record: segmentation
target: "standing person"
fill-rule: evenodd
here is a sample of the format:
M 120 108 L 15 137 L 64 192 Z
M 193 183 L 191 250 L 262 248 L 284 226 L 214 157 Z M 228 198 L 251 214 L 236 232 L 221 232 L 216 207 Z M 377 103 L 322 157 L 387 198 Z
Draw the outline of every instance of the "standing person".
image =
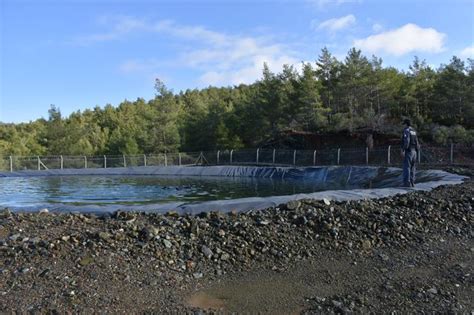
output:
M 411 126 L 411 122 L 409 119 L 405 119 L 403 123 L 405 127 L 403 131 L 401 147 L 401 153 L 404 160 L 403 165 L 403 185 L 406 187 L 414 187 L 415 179 L 416 166 L 416 162 L 420 147 L 416 132 Z

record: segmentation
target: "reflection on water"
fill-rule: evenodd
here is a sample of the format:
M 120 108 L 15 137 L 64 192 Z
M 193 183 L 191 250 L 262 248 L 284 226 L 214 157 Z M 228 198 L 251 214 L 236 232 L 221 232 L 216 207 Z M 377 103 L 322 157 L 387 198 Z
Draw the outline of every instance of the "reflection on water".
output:
M 52 177 L 20 177 L 0 178 L 0 207 L 25 207 L 37 204 L 58 203 L 79 205 L 96 204 L 140 204 L 163 203 L 174 201 L 196 202 L 213 200 L 232 199 L 246 197 L 259 197 L 313 192 L 329 189 L 343 189 L 348 187 L 339 187 L 323 185 L 310 180 L 290 180 L 242 177 L 177 177 L 155 176 L 56 176 Z

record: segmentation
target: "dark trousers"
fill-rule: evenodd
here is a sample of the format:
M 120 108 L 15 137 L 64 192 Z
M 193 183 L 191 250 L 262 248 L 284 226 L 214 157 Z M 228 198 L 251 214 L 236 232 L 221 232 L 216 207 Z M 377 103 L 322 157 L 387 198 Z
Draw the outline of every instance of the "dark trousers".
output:
M 405 153 L 403 165 L 403 182 L 404 186 L 409 187 L 414 187 L 415 179 L 416 165 L 416 161 L 417 155 L 416 150 L 405 150 Z

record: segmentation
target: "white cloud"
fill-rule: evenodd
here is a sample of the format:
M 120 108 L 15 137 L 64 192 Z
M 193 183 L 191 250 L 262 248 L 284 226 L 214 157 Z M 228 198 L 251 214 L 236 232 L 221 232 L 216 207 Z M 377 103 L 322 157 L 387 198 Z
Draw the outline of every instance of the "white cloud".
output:
M 125 16 L 118 16 L 114 17 L 104 17 L 100 19 L 100 24 L 110 29 L 105 32 L 75 37 L 73 43 L 81 45 L 88 45 L 97 42 L 102 42 L 122 39 L 133 33 L 164 33 L 178 37 L 188 39 L 203 39 L 214 44 L 223 44 L 226 40 L 226 36 L 220 33 L 208 30 L 200 26 L 185 26 L 176 24 L 173 20 L 161 20 L 157 22 L 153 22 L 148 20 Z
M 474 44 L 472 44 L 472 45 L 465 48 L 460 52 L 460 56 L 463 58 L 474 58 Z
M 281 45 L 269 42 L 263 38 L 256 38 L 248 36 L 226 36 L 224 41 L 218 44 L 208 45 L 201 49 L 196 49 L 182 54 L 181 58 L 183 64 L 205 71 L 199 78 L 200 83 L 204 85 L 235 85 L 243 83 L 251 83 L 260 78 L 262 74 L 263 64 L 267 63 L 270 69 L 275 72 L 281 71 L 284 64 L 296 65 L 299 62 L 295 56 L 296 54 Z
M 164 66 L 186 67 L 200 71 L 199 83 L 203 85 L 229 85 L 253 82 L 261 77 L 264 62 L 266 62 L 271 70 L 275 72 L 281 71 L 283 64 L 290 64 L 295 65 L 299 62 L 295 53 L 284 46 L 274 42 L 269 38 L 226 34 L 222 32 L 213 31 L 201 26 L 195 26 L 181 25 L 169 20 L 151 21 L 126 17 L 104 20 L 103 24 L 109 24 L 110 31 L 100 34 L 95 34 L 82 37 L 83 42 L 90 44 L 94 42 L 116 40 L 125 38 L 134 32 L 144 32 L 152 34 L 161 34 L 171 37 L 171 40 L 179 41 L 180 45 L 188 47 L 177 53 L 178 60 L 169 61 L 167 66 L 163 61 L 159 62 L 154 58 L 140 60 L 136 59 L 127 60 L 119 66 L 119 71 L 126 73 L 140 72 L 147 73 L 158 70 Z
M 354 40 L 354 46 L 361 49 L 366 52 L 374 53 L 378 52 L 382 52 L 393 55 L 398 56 L 417 51 L 422 52 L 437 53 L 444 50 L 444 42 L 447 35 L 432 28 L 422 28 L 415 24 L 407 24 L 399 28 L 374 35 L 373 35 L 363 39 Z
M 372 26 L 372 30 L 375 32 L 379 32 L 383 30 L 383 26 L 382 25 L 378 23 L 374 23 Z
M 204 40 L 213 44 L 218 45 L 222 45 L 226 43 L 228 39 L 227 36 L 221 33 L 209 30 L 201 26 L 191 26 L 179 25 L 170 20 L 166 20 L 164 21 L 160 21 L 151 25 L 150 30 L 156 32 L 160 32 L 167 33 L 174 36 L 181 38 L 193 40 Z
M 238 66 L 229 68 L 229 69 L 219 71 L 211 70 L 205 72 L 199 79 L 202 84 L 207 85 L 217 85 L 226 84 L 237 85 L 242 83 L 249 84 L 260 78 L 262 76 L 263 64 L 267 63 L 268 67 L 274 72 L 281 71 L 284 64 L 295 65 L 299 62 L 292 57 L 286 56 L 262 55 L 256 54 L 240 62 Z
M 105 26 L 113 25 L 111 29 L 105 32 L 87 35 L 79 36 L 73 39 L 70 43 L 83 46 L 92 44 L 97 42 L 101 42 L 112 41 L 121 39 L 128 34 L 138 31 L 144 31 L 148 29 L 148 27 L 145 20 L 136 19 L 131 17 L 123 16 L 118 16 L 114 17 L 103 17 L 99 19 L 99 23 Z
M 356 23 L 356 19 L 354 15 L 350 14 L 339 18 L 334 18 L 324 21 L 317 26 L 317 29 L 325 29 L 330 31 L 331 32 L 335 32 L 346 28 Z M 314 20 L 312 23 L 313 27 L 315 26 Z

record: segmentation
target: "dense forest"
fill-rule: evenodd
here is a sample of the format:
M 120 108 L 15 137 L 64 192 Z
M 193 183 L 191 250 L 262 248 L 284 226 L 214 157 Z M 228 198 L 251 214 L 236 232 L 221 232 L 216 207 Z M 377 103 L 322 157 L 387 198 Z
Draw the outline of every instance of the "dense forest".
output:
M 426 62 L 415 58 L 407 71 L 382 66 L 382 60 L 376 57 L 368 58 L 355 49 L 351 49 L 343 61 L 337 60 L 327 49 L 323 49 L 315 63 L 304 63 L 298 72 L 293 66 L 285 66 L 281 73 L 273 73 L 264 65 L 261 79 L 253 84 L 219 88 L 211 87 L 200 90 L 188 90 L 175 94 L 157 79 L 155 99 L 147 101 L 140 98 L 135 101 L 125 101 L 117 106 L 108 105 L 75 112 L 64 118 L 59 108 L 51 106 L 48 119 L 40 119 L 28 123 L 12 124 L 0 123 L 0 155 L 75 155 L 130 154 L 257 147 L 270 138 L 289 130 L 310 132 L 320 134 L 343 131 L 352 133 L 362 129 L 380 133 L 399 134 L 401 127 L 401 120 L 406 117 L 411 118 L 423 140 L 440 144 L 451 142 L 470 144 L 474 143 L 474 60 L 468 59 L 466 63 L 456 57 L 436 69 L 431 68 Z

